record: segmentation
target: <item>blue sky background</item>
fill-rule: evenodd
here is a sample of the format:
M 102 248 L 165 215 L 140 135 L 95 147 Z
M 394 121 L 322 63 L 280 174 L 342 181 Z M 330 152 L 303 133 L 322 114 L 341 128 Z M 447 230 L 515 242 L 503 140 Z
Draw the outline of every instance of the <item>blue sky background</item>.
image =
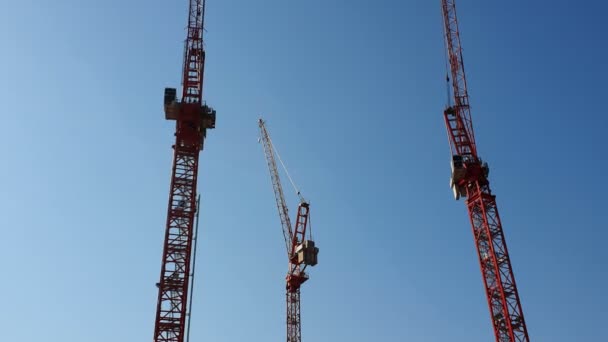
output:
M 446 102 L 445 67 L 439 1 L 208 1 L 205 97 L 218 111 L 217 130 L 210 132 L 201 160 L 200 183 L 203 202 L 191 341 L 284 341 L 284 295 L 285 251 L 262 147 L 258 144 L 256 119 L 263 114 L 276 144 L 304 195 L 312 201 L 311 213 L 321 260 L 302 290 L 303 339 L 307 341 L 492 341 L 492 331 L 465 206 L 452 198 L 448 185 L 449 151 L 441 113 Z M 0 13 L 0 90 L 1 116 L 0 215 L 3 308 L 0 312 L 1 341 L 151 341 L 172 155 L 173 123 L 163 120 L 162 88 L 179 85 L 187 1 L 128 1 L 22 0 L 3 3 Z M 608 318 L 606 200 L 606 98 L 608 73 L 605 16 L 608 6 L 602 1 L 457 1 L 479 152 L 490 164 L 492 185 L 495 190 L 532 341 L 607 341 L 605 323 Z M 289 190 L 293 215 L 296 199 Z

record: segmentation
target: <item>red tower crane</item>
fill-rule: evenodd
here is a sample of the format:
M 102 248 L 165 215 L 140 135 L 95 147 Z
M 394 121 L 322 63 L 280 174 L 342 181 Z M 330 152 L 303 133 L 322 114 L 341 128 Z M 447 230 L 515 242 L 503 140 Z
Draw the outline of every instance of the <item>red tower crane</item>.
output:
M 444 22 L 445 38 L 451 72 L 454 104 L 448 106 L 444 112 L 444 117 L 452 153 L 450 185 L 456 198 L 465 197 L 477 251 L 496 341 L 501 342 L 529 342 L 527 329 L 498 211 L 495 198 L 491 191 L 488 177 L 489 167 L 478 157 L 471 115 L 455 4 L 455 0 L 441 0 Z
M 294 230 L 292 228 L 288 213 L 288 208 L 284 196 L 274 156 L 275 150 L 263 120 L 259 119 L 259 127 L 267 163 L 269 168 L 274 192 L 285 241 L 288 259 L 288 272 L 286 277 L 287 327 L 287 342 L 301 342 L 300 295 L 300 286 L 309 279 L 308 275 L 305 271 L 307 266 L 316 266 L 318 250 L 309 234 L 309 239 L 306 239 L 307 226 L 309 222 L 309 203 L 304 200 L 299 191 L 296 190 L 300 200 Z
M 182 99 L 176 99 L 176 88 L 164 88 L 164 110 L 166 120 L 176 120 L 174 154 L 170 190 L 160 278 L 158 284 L 158 298 L 153 342 L 183 342 L 186 335 L 186 322 L 189 312 L 188 296 L 191 289 L 192 264 L 194 260 L 192 256 L 194 237 L 194 221 L 197 208 L 196 194 L 199 154 L 202 149 L 207 130 L 215 127 L 216 112 L 204 103 L 202 97 L 205 54 L 203 43 L 205 0 L 189 0 L 187 35 L 185 42 L 182 81 Z

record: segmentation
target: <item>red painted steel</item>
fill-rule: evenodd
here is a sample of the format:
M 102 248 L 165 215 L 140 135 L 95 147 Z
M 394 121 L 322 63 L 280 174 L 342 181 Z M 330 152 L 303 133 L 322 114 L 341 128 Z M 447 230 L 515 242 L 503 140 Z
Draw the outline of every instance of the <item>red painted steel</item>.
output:
M 300 295 L 300 286 L 308 279 L 308 275 L 304 271 L 304 269 L 298 261 L 295 250 L 299 244 L 303 243 L 306 232 L 309 214 L 309 204 L 304 202 L 299 205 L 295 229 L 291 245 L 288 273 L 286 277 L 287 303 L 287 342 L 301 342 Z
M 176 119 L 176 125 L 173 163 L 160 279 L 158 283 L 158 297 L 154 335 L 154 342 L 183 342 L 185 337 L 185 329 L 188 310 L 188 291 L 191 274 L 192 252 L 194 230 L 193 226 L 196 209 L 196 194 L 199 154 L 202 149 L 207 129 L 215 128 L 215 111 L 203 103 L 202 96 L 205 53 L 203 46 L 203 21 L 205 4 L 204 0 L 189 0 L 187 38 L 185 44 L 181 101 L 168 100 L 165 94 L 165 108 L 167 119 Z
M 298 288 L 290 292 L 289 289 L 286 293 L 287 323 L 287 342 L 301 342 L 301 326 L 300 303 L 300 289 Z
M 285 240 L 288 257 L 288 272 L 286 278 L 286 308 L 287 342 L 301 342 L 300 290 L 301 285 L 308 279 L 308 275 L 304 271 L 306 267 L 298 258 L 296 251 L 297 247 L 304 242 L 309 218 L 309 204 L 303 201 L 299 204 L 295 227 L 292 229 L 288 213 L 288 208 L 285 201 L 281 184 L 274 156 L 274 148 L 263 120 L 259 119 L 259 124 L 261 137 L 268 166 L 270 171 L 272 183 L 283 232 Z
M 451 72 L 454 104 L 443 112 L 453 155 L 462 157 L 462 173 L 455 181 L 455 188 L 465 190 L 467 199 L 466 203 L 470 218 L 488 303 L 496 341 L 501 342 L 528 342 L 529 338 L 517 288 L 495 199 L 490 190 L 487 165 L 478 158 L 471 115 L 456 12 L 455 0 L 442 0 L 442 7 L 444 18 L 446 44 Z

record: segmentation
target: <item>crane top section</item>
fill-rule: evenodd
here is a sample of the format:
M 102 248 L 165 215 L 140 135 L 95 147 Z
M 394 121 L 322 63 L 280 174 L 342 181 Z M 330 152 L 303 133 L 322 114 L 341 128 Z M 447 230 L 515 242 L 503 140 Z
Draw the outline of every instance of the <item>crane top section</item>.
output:
M 205 6 L 205 0 L 190 0 L 189 5 L 189 10 L 187 34 L 185 45 L 183 71 L 183 77 L 182 81 L 183 89 L 182 101 L 186 103 L 202 103 L 203 76 L 204 70 L 205 55 L 203 37 Z
M 477 159 L 477 153 L 472 120 L 470 111 L 466 77 L 463 60 L 462 50 L 456 13 L 455 0 L 442 0 L 442 10 L 444 18 L 444 23 L 445 43 L 450 67 L 454 104 L 446 109 L 444 113 L 448 127 L 448 132 L 450 136 L 450 143 L 453 154 L 462 156 L 467 161 Z
M 205 0 L 190 0 L 189 5 L 187 35 L 185 42 L 182 79 L 182 99 L 177 99 L 177 92 L 175 88 L 165 88 L 164 95 L 164 110 L 166 119 L 177 121 L 177 134 L 180 145 L 197 146 L 202 151 L 206 130 L 215 128 L 216 111 L 205 103 L 202 98 L 203 92 L 203 82 L 205 55 L 203 38 L 205 5 Z
M 263 144 L 265 154 L 271 177 L 275 197 L 283 231 L 289 262 L 293 265 L 308 265 L 313 266 L 317 264 L 317 255 L 319 250 L 311 239 L 306 239 L 307 226 L 309 225 L 309 214 L 310 206 L 308 202 L 304 200 L 294 183 L 274 146 L 270 137 L 264 121 L 259 118 L 258 123 L 260 130 L 260 139 Z M 275 153 L 285 170 L 300 200 L 296 220 L 295 226 L 292 228 L 287 205 L 285 200 L 282 186 L 275 159 Z M 305 274 L 300 272 L 298 268 L 298 273 L 302 279 L 299 284 L 303 282 Z
M 452 92 L 454 103 L 444 110 L 444 117 L 452 155 L 450 186 L 453 191 L 455 199 L 466 196 L 468 186 L 475 182 L 486 183 L 489 171 L 487 164 L 482 162 L 477 153 L 477 149 L 474 135 L 473 124 L 470 109 L 465 70 L 463 60 L 463 56 L 455 4 L 455 0 L 441 0 L 444 23 L 445 42 L 451 74 Z

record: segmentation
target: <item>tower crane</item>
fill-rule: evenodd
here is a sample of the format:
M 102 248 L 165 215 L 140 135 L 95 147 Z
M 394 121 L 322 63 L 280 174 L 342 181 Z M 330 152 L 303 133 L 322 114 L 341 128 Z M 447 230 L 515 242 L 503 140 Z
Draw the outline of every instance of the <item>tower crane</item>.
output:
M 454 104 L 448 105 L 444 112 L 444 118 L 448 134 L 452 157 L 450 186 L 456 200 L 465 197 L 472 228 L 495 336 L 496 342 L 529 342 L 528 333 L 501 223 L 495 197 L 491 192 L 488 176 L 489 166 L 478 156 L 469 104 L 469 99 L 455 5 L 455 0 L 441 0 L 444 23 L 445 40 L 450 69 Z
M 287 342 L 301 342 L 300 295 L 300 286 L 310 278 L 305 271 L 307 266 L 316 266 L 319 249 L 314 244 L 310 232 L 308 240 L 306 236 L 309 217 L 310 206 L 296 189 L 300 201 L 298 208 L 295 226 L 292 228 L 284 195 L 274 156 L 275 150 L 263 120 L 259 118 L 258 122 L 266 159 L 268 165 L 286 246 L 288 261 L 288 270 L 286 278 L 287 330 Z M 280 161 L 280 157 L 277 152 Z
M 195 213 L 198 209 L 196 195 L 199 154 L 203 147 L 207 129 L 215 128 L 216 111 L 204 103 L 202 98 L 205 55 L 203 39 L 205 0 L 189 0 L 187 35 L 185 42 L 182 77 L 182 98 L 177 100 L 175 88 L 164 88 L 164 107 L 165 119 L 176 121 L 174 151 L 167 217 L 160 276 L 158 286 L 158 297 L 153 342 L 184 342 L 186 335 L 186 324 L 190 311 L 188 296 L 192 289 L 193 256 L 194 226 Z

